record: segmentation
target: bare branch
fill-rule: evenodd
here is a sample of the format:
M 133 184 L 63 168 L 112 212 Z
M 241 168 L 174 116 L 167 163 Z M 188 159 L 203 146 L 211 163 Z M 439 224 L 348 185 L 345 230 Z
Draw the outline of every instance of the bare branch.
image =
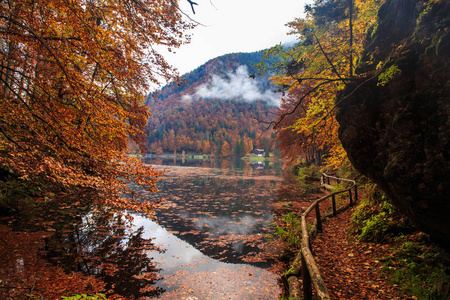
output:
M 212 0 L 210 0 L 210 4 L 217 10 L 218 10 L 214 5 L 212 2 Z
M 320 42 L 316 34 L 314 32 L 314 35 L 316 39 L 320 49 L 323 54 L 327 60 L 333 71 L 346 86 L 348 86 L 348 85 L 344 79 L 343 79 L 339 73 L 331 60 L 325 51 Z
M 201 23 L 193 19 L 180 8 L 175 1 L 171 0 L 172 5 L 183 15 L 189 19 L 191 21 L 197 24 L 197 25 L 206 26 L 202 24 Z M 195 15 L 195 12 L 194 13 Z
M 193 12 L 193 14 L 195 14 L 194 5 L 198 5 L 197 6 L 199 5 L 195 2 L 191 1 L 192 0 L 187 0 L 185 1 L 189 1 L 188 2 L 191 6 L 191 8 Z
M 297 109 L 305 98 L 312 94 L 314 92 L 318 90 L 321 86 L 331 83 L 335 82 L 342 81 L 341 79 L 329 79 L 325 81 L 320 83 L 313 88 L 311 89 L 305 94 L 301 97 L 295 107 L 289 112 L 285 113 L 280 116 L 280 120 L 275 122 L 276 121 L 272 121 L 271 123 L 275 123 L 274 128 L 280 124 L 286 116 L 294 114 Z

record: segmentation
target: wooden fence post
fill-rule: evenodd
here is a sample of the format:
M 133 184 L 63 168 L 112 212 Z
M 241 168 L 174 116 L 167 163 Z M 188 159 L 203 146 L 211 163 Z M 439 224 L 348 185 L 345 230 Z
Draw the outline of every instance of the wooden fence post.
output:
M 316 218 L 317 223 L 317 227 L 318 231 L 322 232 L 322 224 L 320 212 L 319 204 L 318 202 L 315 206 Z
M 336 216 L 336 205 L 335 194 L 332 194 L 332 202 L 333 216 Z
M 305 259 L 302 251 L 301 256 L 301 266 L 302 274 L 303 288 L 303 292 L 304 300 L 311 300 L 312 298 L 312 286 L 311 277 L 307 268 Z
M 352 193 L 352 188 L 341 190 L 327 195 L 315 201 L 307 209 L 302 215 L 301 219 L 302 225 L 302 239 L 301 260 L 301 269 L 303 285 L 303 300 L 312 300 L 312 293 L 313 285 L 319 299 L 330 299 L 329 295 L 324 282 L 320 275 L 320 272 L 315 262 L 311 247 L 312 241 L 310 238 L 306 219 L 312 212 L 313 207 L 315 209 L 316 219 L 316 223 L 315 234 L 323 231 L 323 224 L 322 224 L 320 208 L 319 204 L 328 199 L 331 195 L 332 203 L 333 216 L 337 216 L 337 211 L 336 194 L 344 194 L 347 190 L 349 193 L 349 206 L 352 206 L 357 203 L 358 197 L 356 182 L 352 180 L 342 179 L 328 176 L 327 174 L 322 173 L 322 182 L 330 184 L 331 179 L 333 179 L 337 182 L 344 181 L 354 183 L 355 192 L 354 199 Z

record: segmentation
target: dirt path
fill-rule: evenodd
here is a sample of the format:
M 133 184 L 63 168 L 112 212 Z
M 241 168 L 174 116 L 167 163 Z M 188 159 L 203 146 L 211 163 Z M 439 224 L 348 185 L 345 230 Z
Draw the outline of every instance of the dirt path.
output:
M 360 300 L 367 299 L 414 299 L 401 293 L 397 287 L 391 285 L 381 270 L 381 264 L 377 259 L 387 250 L 387 246 L 383 245 L 363 243 L 359 243 L 348 237 L 346 230 L 350 223 L 352 210 L 350 209 L 324 223 L 323 229 L 323 233 L 318 235 L 313 242 L 312 249 L 318 265 L 332 299 L 340 299 L 344 300 L 356 299 Z

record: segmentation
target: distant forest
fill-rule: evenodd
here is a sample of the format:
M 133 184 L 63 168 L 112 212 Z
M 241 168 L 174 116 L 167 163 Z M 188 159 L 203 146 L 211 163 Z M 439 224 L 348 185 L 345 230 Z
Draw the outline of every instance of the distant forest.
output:
M 225 79 L 240 66 L 246 66 L 250 77 L 256 73 L 255 64 L 261 61 L 263 51 L 249 53 L 238 53 L 228 54 L 211 60 L 193 71 L 182 76 L 183 85 L 179 86 L 174 83 L 167 85 L 157 92 L 149 97 L 148 104 L 151 108 L 151 116 L 147 127 L 148 135 L 148 151 L 152 153 L 171 153 L 184 151 L 188 153 L 209 154 L 216 156 L 244 156 L 258 147 L 272 153 L 275 149 L 275 133 L 271 130 L 266 130 L 267 125 L 256 120 L 268 120 L 273 118 L 276 108 L 265 101 L 245 101 L 241 99 L 222 100 L 224 99 L 195 97 L 190 101 L 186 101 L 184 97 L 194 95 L 197 88 L 211 80 L 214 75 Z M 274 89 L 267 78 L 257 78 L 259 88 L 265 92 Z
M 189 103 L 183 103 L 182 100 L 158 105 L 152 105 L 152 115 L 148 127 L 148 150 L 152 153 L 161 153 L 179 151 L 204 154 L 211 154 L 217 156 L 242 156 L 249 153 L 255 148 L 261 148 L 272 152 L 274 148 L 275 133 L 271 131 L 265 131 L 267 125 L 258 122 L 255 118 L 269 119 L 269 111 L 275 109 L 262 102 L 246 103 L 234 101 L 223 101 L 202 99 Z

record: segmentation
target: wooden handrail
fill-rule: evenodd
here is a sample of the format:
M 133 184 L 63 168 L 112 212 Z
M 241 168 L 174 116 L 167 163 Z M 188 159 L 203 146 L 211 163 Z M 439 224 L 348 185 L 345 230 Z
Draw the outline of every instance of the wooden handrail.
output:
M 300 254 L 303 284 L 303 295 L 305 300 L 312 300 L 312 287 L 313 285 L 318 299 L 328 300 L 331 299 L 325 284 L 321 276 L 313 255 L 311 251 L 311 240 L 315 237 L 315 233 L 322 230 L 322 219 L 329 216 L 321 216 L 319 204 L 324 201 L 330 198 L 332 199 L 332 215 L 335 216 L 338 212 L 335 201 L 335 196 L 342 193 L 348 192 L 350 201 L 348 205 L 338 209 L 341 211 L 354 204 L 352 194 L 352 189 L 354 189 L 355 196 L 354 198 L 355 204 L 357 200 L 357 189 L 355 180 L 343 179 L 322 173 L 322 182 L 325 183 L 325 178 L 330 184 L 330 179 L 337 181 L 343 181 L 352 183 L 352 186 L 343 190 L 334 192 L 330 194 L 320 198 L 312 203 L 301 216 L 302 236 L 301 250 Z M 308 230 L 306 219 L 314 209 L 316 213 L 316 220 L 311 229 Z

